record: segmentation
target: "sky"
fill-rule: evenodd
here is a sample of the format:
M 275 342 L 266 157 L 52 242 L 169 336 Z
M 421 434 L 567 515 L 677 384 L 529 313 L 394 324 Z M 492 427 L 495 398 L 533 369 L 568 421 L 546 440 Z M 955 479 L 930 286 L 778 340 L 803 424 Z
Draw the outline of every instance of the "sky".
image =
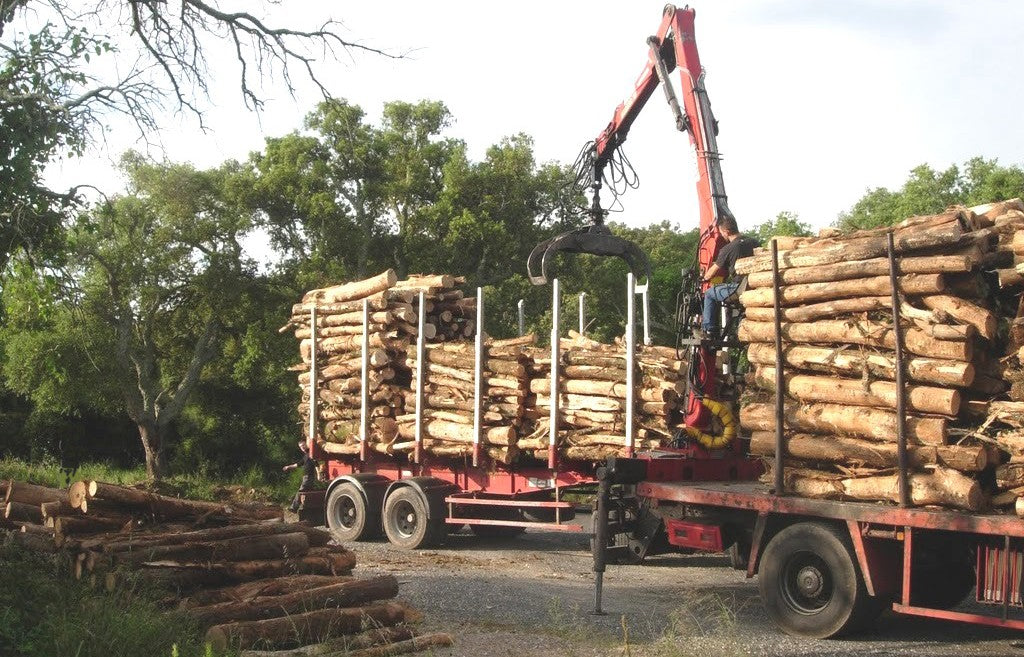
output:
M 719 145 L 729 205 L 743 226 L 753 226 L 788 210 L 816 228 L 828 225 L 872 187 L 899 187 L 912 168 L 924 162 L 941 169 L 979 155 L 1005 164 L 1024 164 L 1024 89 L 1019 81 L 1024 62 L 1024 40 L 1015 35 L 1024 20 L 1024 3 L 1013 0 L 978 0 L 970 3 L 935 0 L 733 0 L 696 3 L 696 38 L 711 103 L 720 125 Z M 664 3 L 650 0 L 521 0 L 515 3 L 392 0 L 385 2 L 286 0 L 270 19 L 301 27 L 334 17 L 345 38 L 406 56 L 395 60 L 356 52 L 320 66 L 322 77 L 333 94 L 361 106 L 375 122 L 385 101 L 443 100 L 456 120 L 446 135 L 464 140 L 474 160 L 505 136 L 523 132 L 533 137 L 538 160 L 571 164 L 584 143 L 595 138 L 611 119 L 615 107 L 630 94 L 646 60 L 646 39 L 660 24 Z M 278 80 L 267 80 L 262 91 L 270 101 L 260 116 L 243 110 L 231 51 L 213 52 L 211 95 L 203 104 L 209 132 L 203 133 L 192 117 L 169 115 L 160 135 L 148 135 L 157 155 L 207 168 L 260 149 L 266 139 L 301 128 L 302 118 L 320 98 L 308 83 L 292 99 Z M 624 148 L 639 177 L 640 187 L 622 196 L 623 211 L 611 218 L 637 227 L 666 219 L 686 227 L 697 226 L 696 174 L 688 138 L 677 130 L 659 90 L 634 124 Z M 109 192 L 121 187 L 112 163 L 125 148 L 146 148 L 130 127 L 114 125 L 103 148 L 54 168 L 49 177 L 57 184 L 87 181 Z

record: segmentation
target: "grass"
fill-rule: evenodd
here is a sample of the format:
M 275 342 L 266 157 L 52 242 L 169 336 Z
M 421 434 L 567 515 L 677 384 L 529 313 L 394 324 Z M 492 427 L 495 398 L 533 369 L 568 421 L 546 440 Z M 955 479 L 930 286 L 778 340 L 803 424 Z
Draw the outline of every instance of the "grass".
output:
M 251 469 L 226 477 L 203 471 L 171 475 L 154 486 L 157 491 L 166 494 L 202 500 L 214 500 L 235 499 L 284 503 L 290 500 L 298 488 L 302 473 L 298 470 L 285 475 L 277 471 L 266 471 L 256 468 Z M 90 479 L 122 485 L 133 485 L 148 482 L 144 467 L 128 468 L 117 468 L 105 463 L 85 463 L 73 471 L 63 470 L 56 462 L 47 461 L 32 463 L 10 458 L 0 459 L 0 479 L 12 479 L 61 488 L 66 488 L 73 480 Z
M 26 551 L 9 540 L 0 542 L 0 648 L 0 655 L 17 655 L 27 657 L 228 657 L 232 654 L 216 653 L 202 642 L 200 629 L 185 615 L 160 609 L 157 601 L 164 592 L 132 580 L 110 593 L 94 589 L 88 582 L 75 580 L 65 559 Z

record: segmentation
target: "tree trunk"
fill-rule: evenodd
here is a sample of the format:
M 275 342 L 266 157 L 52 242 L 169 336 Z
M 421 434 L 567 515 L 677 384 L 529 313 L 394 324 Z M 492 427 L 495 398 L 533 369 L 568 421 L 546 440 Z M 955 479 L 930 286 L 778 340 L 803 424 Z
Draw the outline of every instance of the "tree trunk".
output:
M 883 469 L 898 467 L 898 452 L 896 443 L 882 443 L 840 436 L 793 433 L 785 436 L 785 452 L 787 456 L 809 461 L 832 463 L 848 466 L 865 466 Z M 984 447 L 955 445 L 943 446 L 908 445 L 907 453 L 910 467 L 919 468 L 928 465 L 942 465 L 963 472 L 979 472 L 988 465 L 988 453 Z M 772 456 L 775 452 L 775 432 L 754 431 L 751 435 L 750 454 Z
M 891 282 L 889 276 L 876 276 L 876 277 L 791 285 L 780 287 L 781 305 L 792 306 L 807 304 L 811 302 L 868 296 L 880 296 L 891 293 Z M 936 294 L 945 290 L 945 282 L 942 274 L 911 274 L 899 277 L 898 284 L 900 292 L 911 295 Z M 745 307 L 771 307 L 774 303 L 774 292 L 772 288 L 758 288 L 747 290 L 740 295 L 739 301 Z
M 144 449 L 147 477 L 150 481 L 162 479 L 167 473 L 167 462 L 166 464 L 164 433 L 155 421 L 145 420 L 137 424 L 141 441 Z
M 862 278 L 877 276 L 889 276 L 889 258 L 874 258 L 876 259 L 840 262 L 827 266 L 796 267 L 780 271 L 780 285 L 789 285 Z M 900 274 L 925 274 L 970 271 L 976 263 L 968 255 L 946 255 L 938 256 L 906 257 L 897 261 Z M 748 278 L 748 288 L 772 287 L 772 276 L 770 271 L 751 273 Z
M 324 639 L 330 634 L 335 635 L 357 633 L 369 626 L 388 626 L 417 621 L 422 615 L 403 603 L 391 602 L 363 607 L 315 611 L 297 614 L 282 618 L 217 625 L 208 630 L 205 638 L 215 649 L 222 652 L 233 646 L 245 649 L 264 642 L 272 645 L 293 644 L 305 645 Z
M 786 472 L 786 489 L 798 495 L 809 497 L 869 501 L 885 500 L 899 503 L 898 475 L 873 476 L 858 478 L 837 478 L 833 475 L 826 474 L 821 478 L 806 476 L 805 471 L 792 473 Z M 957 471 L 945 468 L 936 468 L 930 473 L 914 473 L 909 476 L 912 503 L 919 506 L 938 505 L 974 511 L 982 510 L 985 502 L 985 496 L 978 482 Z
M 815 403 L 787 407 L 785 421 L 788 428 L 808 432 L 846 435 L 890 442 L 896 442 L 897 415 L 893 411 L 863 407 L 846 406 L 838 404 Z M 947 438 L 947 422 L 944 418 L 922 417 L 907 417 L 906 422 L 908 444 L 944 445 Z M 745 406 L 740 413 L 741 426 L 745 429 L 760 431 L 775 431 L 774 404 L 756 403 Z

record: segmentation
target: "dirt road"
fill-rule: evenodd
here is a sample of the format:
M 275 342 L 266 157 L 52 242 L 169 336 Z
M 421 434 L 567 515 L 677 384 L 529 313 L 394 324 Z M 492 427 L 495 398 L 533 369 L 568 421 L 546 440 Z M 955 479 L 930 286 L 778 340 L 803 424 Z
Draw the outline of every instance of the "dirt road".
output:
M 452 536 L 444 549 L 411 552 L 396 549 L 384 541 L 353 544 L 361 562 L 356 574 L 393 573 L 400 579 L 402 595 L 427 614 L 427 629 L 453 632 L 457 645 L 434 654 L 455 657 L 555 656 L 584 657 L 611 655 L 670 657 L 726 655 L 980 655 L 1024 657 L 1024 634 L 892 615 L 883 616 L 872 633 L 851 639 L 826 641 L 798 640 L 776 631 L 760 607 L 756 582 L 729 568 L 723 558 L 703 555 L 653 557 L 640 566 L 610 566 L 605 579 L 605 616 L 593 616 L 593 581 L 587 536 L 532 531 L 513 539 L 480 539 L 467 532 Z

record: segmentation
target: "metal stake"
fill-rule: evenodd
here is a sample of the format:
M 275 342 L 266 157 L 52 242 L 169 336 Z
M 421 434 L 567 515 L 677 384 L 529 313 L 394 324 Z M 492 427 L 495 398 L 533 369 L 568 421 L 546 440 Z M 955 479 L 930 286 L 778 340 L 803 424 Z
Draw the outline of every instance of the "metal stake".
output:
M 560 372 L 560 288 L 559 281 L 556 277 L 552 282 L 553 295 L 552 301 L 551 357 L 550 380 L 549 446 L 548 467 L 553 470 L 557 467 L 558 457 L 557 444 L 559 420 L 560 384 L 559 378 Z
M 475 347 L 474 380 L 474 418 L 473 451 L 472 465 L 479 468 L 481 450 L 482 414 L 483 388 L 484 332 L 484 300 L 482 287 L 477 287 L 477 309 Z
M 906 507 L 912 506 L 909 483 L 907 446 L 906 439 L 905 375 L 903 348 L 903 340 L 897 272 L 898 268 L 896 260 L 893 233 L 889 232 L 887 236 L 887 252 L 889 264 L 893 326 L 893 333 L 895 341 L 895 367 L 897 430 L 898 464 L 898 489 L 901 506 Z
M 425 293 L 421 290 L 418 295 L 418 327 L 416 351 L 417 356 L 415 409 L 414 462 L 420 464 L 422 456 L 422 431 L 423 401 L 424 393 L 423 389 L 425 372 L 424 371 L 427 366 L 425 355 Z
M 366 462 L 368 455 L 369 387 L 369 321 L 370 317 L 369 300 L 363 299 L 363 314 L 361 348 L 361 388 L 360 429 L 359 433 L 360 445 L 360 461 Z
M 312 455 L 318 430 L 318 387 L 317 383 L 318 369 L 317 351 L 318 331 L 317 307 L 313 305 L 310 311 L 311 341 L 310 364 L 309 409 L 309 416 L 307 442 L 307 453 Z
M 525 335 L 525 318 L 524 299 L 520 299 L 517 304 L 518 314 L 518 332 L 519 336 Z
M 777 242 L 774 238 L 771 242 L 775 342 L 776 363 L 775 398 L 775 456 L 774 489 L 776 495 L 784 495 L 784 482 L 783 459 L 785 448 L 784 436 L 785 432 L 785 393 L 782 344 L 780 278 L 778 264 L 778 247 Z
M 634 424 L 635 404 L 635 353 L 636 349 L 635 322 L 635 277 L 631 271 L 627 276 L 627 316 L 625 336 L 626 350 L 626 362 L 625 441 L 628 457 L 632 457 L 635 443 L 635 428 Z
M 644 344 L 648 346 L 653 344 L 650 332 L 650 324 L 649 319 L 650 315 L 649 302 L 649 284 L 643 287 L 642 292 L 643 324 Z
M 586 304 L 585 300 L 586 296 L 586 292 L 580 292 L 578 298 L 578 331 L 581 336 L 585 335 L 586 323 Z

